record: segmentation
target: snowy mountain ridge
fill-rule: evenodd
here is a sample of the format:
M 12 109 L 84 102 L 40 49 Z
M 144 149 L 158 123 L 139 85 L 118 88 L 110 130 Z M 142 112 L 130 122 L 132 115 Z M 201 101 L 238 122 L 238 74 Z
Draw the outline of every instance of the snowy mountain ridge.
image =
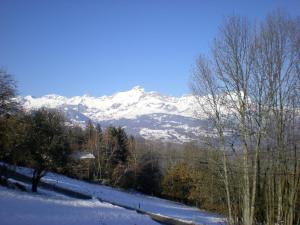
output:
M 130 91 L 118 92 L 110 96 L 93 97 L 88 95 L 76 96 L 69 98 L 63 96 L 52 94 L 36 98 L 31 96 L 21 96 L 17 97 L 17 101 L 28 111 L 37 109 L 42 107 L 58 109 L 65 113 L 68 120 L 73 124 L 84 126 L 89 119 L 104 126 L 112 125 L 125 127 L 129 133 L 143 137 L 147 139 L 151 139 L 176 142 L 186 142 L 196 140 L 203 132 L 201 128 L 205 119 L 205 115 L 201 116 L 202 122 L 196 118 L 195 113 L 196 99 L 191 95 L 185 95 L 181 97 L 165 96 L 155 92 L 146 92 L 141 86 L 135 86 Z

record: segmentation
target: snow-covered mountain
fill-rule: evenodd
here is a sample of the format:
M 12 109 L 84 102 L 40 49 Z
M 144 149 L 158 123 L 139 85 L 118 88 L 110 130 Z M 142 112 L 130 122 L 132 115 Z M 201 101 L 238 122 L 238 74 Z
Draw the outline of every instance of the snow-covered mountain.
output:
M 137 86 L 128 91 L 116 93 L 110 96 L 94 97 L 86 95 L 82 96 L 77 96 L 69 98 L 53 94 L 40 97 L 24 96 L 26 97 L 19 96 L 17 99 L 23 106 L 27 110 L 34 110 L 42 107 L 55 108 L 64 112 L 69 121 L 73 124 L 84 126 L 89 119 L 96 123 L 100 123 L 104 127 L 109 125 L 122 126 L 131 134 L 141 136 L 147 139 L 153 139 L 157 140 L 177 142 L 181 143 L 199 139 L 205 132 L 206 120 L 204 115 L 200 121 L 195 116 L 195 111 L 197 104 L 195 99 L 192 95 L 187 95 L 180 97 L 164 96 L 156 92 L 147 92 L 142 88 Z

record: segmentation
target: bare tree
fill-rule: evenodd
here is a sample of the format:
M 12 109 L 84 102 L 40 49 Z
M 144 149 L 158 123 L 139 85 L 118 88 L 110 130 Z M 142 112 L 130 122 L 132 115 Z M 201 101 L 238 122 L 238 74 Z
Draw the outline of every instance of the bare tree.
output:
M 13 101 L 13 97 L 15 97 L 16 93 L 16 83 L 12 76 L 5 71 L 0 69 L 0 116 L 12 110 L 16 107 L 16 103 L 17 102 Z
M 224 183 L 227 195 L 228 215 L 230 224 L 238 218 L 233 218 L 232 207 L 232 200 L 234 196 L 230 192 L 230 179 L 228 175 L 228 144 L 225 137 L 229 132 L 238 140 L 235 147 L 241 157 L 241 184 L 242 202 L 241 209 L 242 213 L 241 218 L 243 225 L 253 225 L 257 219 L 257 210 L 265 210 L 257 206 L 262 199 L 261 195 L 261 176 L 263 168 L 269 182 L 264 188 L 270 190 L 265 194 L 269 200 L 264 203 L 267 207 L 266 217 L 259 220 L 267 220 L 269 224 L 279 223 L 292 224 L 295 218 L 295 211 L 296 197 L 299 187 L 298 143 L 299 133 L 299 68 L 300 64 L 299 57 L 300 42 L 299 21 L 291 19 L 279 12 L 271 14 L 260 27 L 253 26 L 247 19 L 235 16 L 228 18 L 220 29 L 220 34 L 215 40 L 212 50 L 212 57 L 208 59 L 201 57 L 197 62 L 192 84 L 192 89 L 200 106 L 201 112 L 208 116 L 217 132 L 219 147 L 223 152 Z M 269 163 L 261 167 L 262 151 L 270 148 L 263 155 L 269 158 Z M 275 176 L 282 173 L 286 176 Z
M 199 57 L 197 63 L 196 68 L 191 85 L 192 90 L 195 96 L 200 107 L 200 114 L 204 113 L 213 123 L 214 127 L 217 131 L 217 133 L 219 140 L 219 146 L 223 153 L 224 182 L 226 193 L 226 197 L 227 203 L 229 224 L 233 224 L 232 206 L 231 201 L 231 196 L 229 186 L 228 170 L 226 152 L 225 140 L 224 136 L 226 120 L 222 112 L 224 109 L 223 104 L 223 100 L 222 96 L 218 87 L 217 81 L 214 77 L 213 73 L 210 68 L 210 63 L 203 57 Z
M 293 224 L 296 194 L 299 187 L 299 170 L 296 141 L 299 136 L 299 71 L 300 59 L 299 55 L 300 43 L 300 38 L 299 21 L 294 20 L 285 15 L 282 12 L 278 11 L 269 16 L 266 21 L 262 26 L 257 47 L 257 61 L 256 65 L 257 69 L 266 81 L 265 87 L 269 111 L 266 121 L 268 121 L 270 128 L 267 134 L 270 141 L 269 145 L 273 152 L 270 172 L 277 175 L 272 175 L 269 185 L 276 188 L 267 194 L 269 200 L 267 203 L 268 207 L 267 218 L 268 224 L 278 223 Z

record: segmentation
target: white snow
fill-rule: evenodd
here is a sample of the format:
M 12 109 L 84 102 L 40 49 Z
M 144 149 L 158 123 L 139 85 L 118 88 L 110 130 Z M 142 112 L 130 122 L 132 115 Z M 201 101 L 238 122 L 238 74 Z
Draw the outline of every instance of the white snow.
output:
M 148 217 L 149 216 L 139 214 L 134 211 L 126 209 L 106 203 L 102 203 L 96 199 L 88 200 L 79 200 L 51 194 L 32 194 L 9 189 L 0 186 L 0 224 L 3 225 L 81 225 L 85 224 L 92 225 L 135 225 L 139 224 L 152 225 L 159 225 Z
M 25 96 L 25 97 L 20 96 L 15 99 L 28 111 L 33 110 L 43 107 L 59 109 L 66 113 L 71 112 L 68 119 L 74 125 L 85 127 L 85 120 L 83 120 L 77 115 L 72 115 L 76 112 L 90 119 L 94 122 L 103 123 L 125 119 L 134 120 L 141 120 L 139 125 L 123 124 L 121 125 L 129 125 L 128 130 L 134 131 L 133 135 L 140 134 L 143 138 L 150 139 L 158 139 L 164 141 L 170 141 L 180 143 L 192 141 L 199 136 L 197 132 L 193 133 L 194 125 L 189 125 L 190 122 L 181 121 L 176 116 L 193 119 L 198 118 L 207 119 L 205 115 L 200 109 L 196 109 L 198 99 L 191 95 L 185 95 L 181 97 L 165 96 L 153 91 L 149 92 L 145 91 L 143 87 L 137 86 L 130 90 L 116 93 L 110 96 L 95 97 L 87 95 L 71 97 L 69 98 L 53 94 L 40 97 Z M 149 118 L 155 118 L 154 125 L 150 128 L 148 123 L 142 123 L 146 115 Z M 160 126 L 169 122 L 167 117 L 163 122 L 164 116 L 170 117 L 170 121 L 169 126 Z M 178 126 L 170 122 L 177 120 Z M 178 130 L 180 124 L 187 125 Z M 176 128 L 173 132 L 171 128 Z M 174 117 L 173 121 L 170 116 Z M 195 112 L 197 110 L 197 116 Z M 141 128 L 145 128 L 143 131 Z M 182 135 L 184 131 L 185 135 Z
M 140 133 L 140 135 L 147 139 L 160 140 L 167 139 L 165 140 L 171 139 L 171 135 L 169 134 L 169 130 L 165 129 L 165 130 L 152 129 L 146 128 L 142 128 L 139 133 Z
M 69 98 L 53 94 L 35 98 L 31 96 L 22 97 L 18 96 L 17 101 L 22 102 L 23 106 L 28 110 L 36 109 L 42 107 L 54 108 L 63 107 L 67 105 L 76 106 L 79 104 L 86 107 L 84 114 L 93 120 L 98 121 L 110 120 L 123 118 L 132 119 L 142 115 L 157 113 L 163 113 L 191 117 L 195 117 L 194 108 L 195 110 L 196 100 L 193 96 L 187 95 L 180 97 L 163 96 L 155 92 L 146 92 L 142 87 L 136 86 L 130 90 L 116 93 L 111 96 L 94 97 L 86 95 L 73 97 Z
M 216 225 L 225 224 L 225 220 L 222 216 L 197 209 L 197 208 L 188 206 L 171 201 L 136 193 L 130 193 L 119 190 L 105 186 L 101 185 L 93 184 L 74 179 L 64 176 L 52 173 L 48 173 L 43 179 L 43 181 L 49 183 L 62 187 L 97 197 L 101 198 L 103 200 L 135 208 L 139 208 L 144 211 L 165 216 L 179 219 L 185 221 L 191 221 L 198 224 L 212 225 Z M 17 167 L 17 171 L 27 175 L 31 175 L 33 171 L 27 168 Z

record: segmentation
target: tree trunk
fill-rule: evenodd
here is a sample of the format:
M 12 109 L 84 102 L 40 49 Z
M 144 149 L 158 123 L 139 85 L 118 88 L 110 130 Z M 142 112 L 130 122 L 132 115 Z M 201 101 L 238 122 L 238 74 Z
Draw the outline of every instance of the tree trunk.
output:
M 224 177 L 224 181 L 226 193 L 227 206 L 228 212 L 228 224 L 230 225 L 234 224 L 234 222 L 232 214 L 232 206 L 230 192 L 229 186 L 228 169 L 225 148 L 225 143 L 223 134 L 221 134 L 221 140 L 223 148 L 223 161 Z
M 39 182 L 43 175 L 42 176 L 43 171 L 35 170 L 34 169 L 32 180 L 32 192 L 37 192 L 37 189 Z
M 32 192 L 37 192 L 37 188 L 39 180 L 37 179 L 32 179 Z

